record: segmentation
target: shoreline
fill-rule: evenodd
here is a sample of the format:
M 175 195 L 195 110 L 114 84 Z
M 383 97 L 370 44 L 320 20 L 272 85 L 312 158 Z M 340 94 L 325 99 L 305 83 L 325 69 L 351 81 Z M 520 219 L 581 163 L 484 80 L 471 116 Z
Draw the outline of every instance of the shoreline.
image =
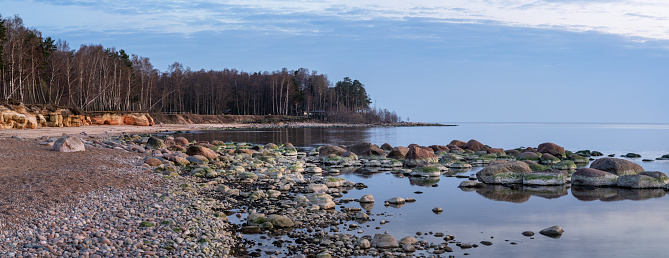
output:
M 299 122 L 295 123 L 273 124 L 236 123 L 232 124 L 157 124 L 153 126 L 111 125 L 90 125 L 78 127 L 39 127 L 35 129 L 0 129 L 0 138 L 7 137 L 15 137 L 33 139 L 44 137 L 59 137 L 65 135 L 77 135 L 81 137 L 101 138 L 108 137 L 116 137 L 125 134 L 150 134 L 183 131 L 224 130 L 244 129 L 285 128 L 311 128 L 364 127 L 405 127 L 428 126 L 458 126 L 456 125 L 446 125 L 435 123 L 422 123 L 418 122 L 391 124 L 356 124 L 334 123 L 316 123 Z

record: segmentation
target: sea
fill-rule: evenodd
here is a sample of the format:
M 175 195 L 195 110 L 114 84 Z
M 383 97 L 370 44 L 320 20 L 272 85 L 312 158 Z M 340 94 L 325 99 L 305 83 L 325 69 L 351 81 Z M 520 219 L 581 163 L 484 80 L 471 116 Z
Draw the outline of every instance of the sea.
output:
M 437 244 L 445 241 L 433 235 L 437 232 L 455 236 L 456 242 L 478 244 L 476 248 L 464 249 L 451 245 L 454 252 L 444 255 L 483 257 L 665 257 L 669 251 L 669 200 L 664 189 L 633 190 L 616 188 L 542 187 L 516 187 L 494 186 L 473 190 L 458 189 L 460 182 L 475 174 L 482 167 L 475 167 L 469 171 L 461 173 L 463 177 L 444 175 L 436 180 L 424 181 L 412 179 L 395 173 L 362 174 L 346 173 L 339 175 L 349 181 L 364 183 L 368 188 L 350 191 L 341 198 L 357 198 L 371 193 L 377 201 L 369 210 L 375 220 L 361 226 L 364 232 L 344 231 L 348 234 L 371 235 L 387 231 L 398 239 L 408 235 Z M 647 171 L 669 172 L 669 161 L 655 159 L 669 153 L 669 124 L 579 123 L 468 123 L 446 122 L 457 126 L 297 128 L 214 130 L 178 133 L 190 140 L 207 141 L 216 140 L 265 144 L 270 143 L 291 143 L 297 147 L 315 147 L 326 144 L 347 145 L 362 142 L 369 142 L 379 145 L 387 143 L 393 146 L 406 146 L 413 143 L 421 145 L 446 145 L 454 139 L 464 141 L 475 139 L 486 145 L 497 148 L 510 149 L 522 147 L 537 147 L 540 143 L 553 142 L 571 151 L 594 150 L 638 163 Z M 540 230 L 555 225 L 561 226 L 565 231 L 559 239 L 540 235 Z M 398 206 L 384 206 L 382 201 L 393 197 L 414 198 L 416 202 Z M 272 251 L 271 238 L 266 238 L 263 251 Z M 640 154 L 642 158 L 623 158 L 626 153 Z M 523 231 L 533 231 L 536 235 L 529 237 L 522 235 Z M 444 211 L 438 215 L 431 211 L 437 206 Z M 342 206 L 361 207 L 359 203 L 351 202 Z M 264 241 L 256 236 L 246 236 L 257 241 Z M 490 246 L 482 245 L 481 241 L 491 242 Z M 381 226 L 380 220 L 388 221 Z

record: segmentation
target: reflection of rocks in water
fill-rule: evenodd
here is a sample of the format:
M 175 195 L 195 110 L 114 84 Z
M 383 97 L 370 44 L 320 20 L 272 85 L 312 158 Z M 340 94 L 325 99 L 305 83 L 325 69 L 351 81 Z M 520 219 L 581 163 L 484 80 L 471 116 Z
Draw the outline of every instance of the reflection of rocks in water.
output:
M 536 196 L 548 199 L 558 198 L 563 196 L 568 195 L 568 191 L 565 185 L 560 185 L 558 186 L 524 186 L 523 191 L 533 196 Z
M 471 170 L 472 169 L 465 168 L 467 169 L 456 169 L 448 168 L 450 169 L 446 172 L 441 175 L 443 175 L 447 177 L 455 177 L 459 175 L 459 173 L 467 172 Z
M 400 208 L 404 206 L 406 204 L 404 203 L 399 203 L 395 204 L 389 204 L 390 207 L 395 208 Z
M 605 187 L 581 186 L 576 185 L 572 185 L 571 191 L 573 196 L 577 199 L 583 201 L 591 201 L 598 200 L 615 197 L 617 194 L 617 188 Z
M 503 201 L 507 202 L 520 203 L 526 202 L 531 196 L 531 195 L 522 191 L 522 186 L 518 185 L 507 186 L 499 185 L 489 185 L 489 184 L 484 187 L 476 190 L 476 192 L 486 198 L 498 201 Z
M 433 185 L 438 183 L 440 180 L 440 178 L 438 177 L 409 177 L 410 184 L 413 185 L 429 187 L 433 186 Z
M 601 201 L 609 201 L 630 200 L 634 200 L 634 201 L 651 199 L 656 198 L 662 197 L 666 195 L 665 189 L 631 189 L 617 188 L 617 195 L 613 197 L 609 198 L 601 199 Z
M 595 187 L 573 186 L 572 193 L 578 200 L 585 201 L 599 200 L 604 201 L 640 200 L 644 200 L 666 196 L 666 192 L 662 189 L 631 189 L 608 187 Z
M 367 211 L 371 211 L 373 209 L 374 205 L 374 203 L 372 202 L 370 203 L 360 203 L 361 208 Z

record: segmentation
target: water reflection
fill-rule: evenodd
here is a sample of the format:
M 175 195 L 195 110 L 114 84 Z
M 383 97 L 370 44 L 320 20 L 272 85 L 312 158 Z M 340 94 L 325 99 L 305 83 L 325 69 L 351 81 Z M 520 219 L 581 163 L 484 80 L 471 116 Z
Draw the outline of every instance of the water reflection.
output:
M 328 144 L 337 145 L 348 145 L 363 142 L 370 138 L 371 131 L 367 128 L 363 127 L 355 127 L 351 128 L 283 128 L 261 129 L 229 130 L 214 130 L 190 132 L 176 134 L 190 140 L 203 141 L 210 141 L 217 140 L 239 142 L 248 142 L 261 144 L 274 143 L 285 143 L 289 142 L 298 147 L 307 146 L 312 146 Z
M 610 187 L 599 187 L 577 186 L 573 186 L 571 190 L 573 196 L 577 199 L 583 201 L 592 201 L 596 200 L 605 201 L 635 200 L 634 201 L 644 200 L 662 197 L 666 195 L 666 191 L 663 189 L 630 189 Z
M 438 183 L 440 181 L 440 177 L 409 177 L 409 181 L 410 185 L 420 186 L 427 187 L 431 187 Z
M 476 189 L 475 191 L 482 196 L 491 200 L 518 203 L 522 203 L 528 201 L 531 196 L 535 196 L 548 199 L 555 199 L 569 194 L 566 186 L 541 186 L 503 185 L 485 185 L 484 187 Z M 464 191 L 473 191 L 473 189 L 461 188 Z

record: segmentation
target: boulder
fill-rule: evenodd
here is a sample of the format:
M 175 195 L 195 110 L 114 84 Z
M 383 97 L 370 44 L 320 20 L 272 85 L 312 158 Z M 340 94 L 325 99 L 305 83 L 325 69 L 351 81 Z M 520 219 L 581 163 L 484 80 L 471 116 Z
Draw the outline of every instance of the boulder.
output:
M 420 166 L 413 169 L 410 174 L 412 176 L 433 177 L 438 177 L 442 174 L 439 168 L 433 165 L 426 165 L 424 166 Z
M 199 155 L 203 156 L 209 159 L 214 159 L 219 156 L 211 149 L 203 146 L 196 145 L 192 145 L 187 149 L 186 154 L 191 155 L 189 156 Z
M 636 189 L 647 188 L 662 188 L 669 183 L 669 177 L 665 174 L 661 172 L 654 171 L 652 172 L 641 172 L 637 174 L 633 175 L 623 175 L 618 177 L 617 182 L 617 187 L 632 188 Z
M 363 143 L 361 143 L 355 144 L 349 147 L 348 150 L 358 155 L 359 157 L 371 159 L 381 159 L 386 157 L 386 152 L 381 149 L 377 146 L 367 142 Z
M 329 145 L 324 145 L 319 148 L 319 156 L 324 157 L 331 155 L 329 154 L 334 154 L 338 156 L 348 151 L 346 149 L 337 146 Z
M 155 137 L 150 137 L 147 142 L 146 144 L 146 148 L 148 149 L 159 150 L 167 148 L 163 140 L 161 140 Z
M 395 237 L 391 236 L 387 231 L 383 234 L 375 234 L 375 235 L 371 241 L 371 245 L 377 248 L 383 248 L 381 249 L 390 248 L 395 248 L 399 247 L 399 244 Z
M 613 186 L 617 185 L 617 180 L 618 176 L 614 174 L 604 171 L 592 168 L 581 168 L 572 174 L 572 185 L 595 186 Z
M 464 148 L 466 144 L 465 142 L 457 140 L 453 140 L 447 145 L 452 146 L 456 146 L 460 148 Z
M 533 152 L 523 152 L 519 154 L 516 157 L 517 160 L 524 160 L 539 161 L 540 159 L 539 155 Z
M 555 169 L 564 170 L 570 172 L 570 173 L 576 169 L 577 167 L 573 161 L 569 160 L 564 160 L 552 165 L 551 169 L 552 168 Z
M 174 140 L 175 143 L 181 146 L 185 146 L 189 144 L 189 141 L 184 137 L 175 137 Z
M 393 149 L 393 147 L 388 143 L 384 143 L 380 148 L 384 150 L 385 150 L 389 151 Z
M 331 209 L 335 208 L 336 205 L 332 199 L 333 198 L 329 195 L 324 193 L 311 193 L 304 196 L 314 205 L 318 206 L 322 209 Z
M 487 147 L 478 141 L 473 139 L 469 140 L 464 146 L 464 149 L 466 149 L 474 151 L 482 151 L 487 149 Z
M 565 184 L 568 176 L 567 172 L 555 169 L 547 169 L 549 170 L 538 171 L 527 173 L 523 175 L 523 185 L 561 185 Z
M 561 160 L 549 153 L 543 153 L 540 158 L 541 163 L 546 165 L 550 165 L 558 163 Z
M 306 186 L 305 190 L 308 192 L 317 193 L 323 193 L 327 192 L 328 188 L 327 185 L 323 184 L 311 184 L 307 186 Z
M 590 168 L 596 169 L 608 172 L 619 176 L 626 175 L 631 175 L 636 174 L 640 172 L 644 172 L 644 169 L 639 165 L 630 161 L 614 158 L 601 158 L 594 161 L 590 166 Z
M 374 203 L 374 199 L 372 195 L 370 194 L 366 194 L 368 195 L 364 195 L 360 198 L 359 202 L 362 203 Z
M 160 159 L 153 157 L 149 157 L 144 160 L 144 164 L 145 163 L 153 167 L 154 167 L 158 166 L 162 164 L 162 161 Z
M 537 149 L 538 152 L 544 154 L 542 153 L 547 153 L 552 155 L 555 157 L 563 158 L 567 156 L 566 155 L 564 148 L 556 144 L 550 142 L 546 142 L 539 145 Z
M 294 226 L 294 222 L 288 217 L 283 215 L 279 215 L 273 214 L 275 215 L 270 215 L 267 219 L 273 226 L 281 228 L 293 227 Z
M 85 151 L 85 146 L 83 142 L 78 137 L 74 136 L 68 136 L 60 138 L 53 144 L 52 150 L 62 152 L 72 152 Z
M 495 165 L 491 165 L 476 173 L 477 178 L 482 182 L 488 184 L 502 184 L 509 183 L 513 184 L 515 183 L 519 184 L 523 183 L 523 175 L 532 172 L 528 164 L 518 161 L 514 161 Z
M 540 234 L 550 237 L 554 238 L 558 238 L 562 235 L 564 231 L 561 227 L 556 225 L 556 226 L 549 227 L 544 229 L 540 231 Z
M 413 167 L 421 165 L 426 165 L 432 163 L 438 163 L 438 157 L 434 153 L 432 149 L 416 145 L 412 145 L 407 153 L 405 157 L 405 166 Z
M 488 154 L 495 154 L 502 155 L 506 155 L 505 151 L 503 149 L 499 148 L 490 148 L 486 149 L 486 151 Z
M 391 198 L 385 201 L 386 202 L 388 202 L 390 204 L 402 204 L 406 203 L 406 200 L 400 197 L 395 197 Z
M 409 150 L 409 148 L 401 146 L 396 146 L 398 147 L 393 148 L 387 156 L 389 158 L 401 160 L 404 160 Z
M 511 150 L 506 150 L 504 151 L 507 156 L 514 156 L 514 157 L 519 155 L 521 152 L 515 149 L 509 149 Z
M 431 148 L 435 153 L 442 152 L 449 152 L 450 150 L 447 146 L 437 145 L 432 145 L 428 147 Z

